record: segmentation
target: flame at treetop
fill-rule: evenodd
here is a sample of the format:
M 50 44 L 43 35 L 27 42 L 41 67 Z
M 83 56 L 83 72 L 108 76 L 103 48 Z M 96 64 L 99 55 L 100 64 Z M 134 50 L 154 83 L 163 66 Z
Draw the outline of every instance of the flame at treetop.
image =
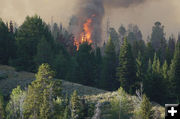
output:
M 74 45 L 76 45 L 78 51 L 79 49 L 80 44 L 81 44 L 85 42 L 89 43 L 87 44 L 92 44 L 93 43 L 92 38 L 92 26 L 91 28 L 92 21 L 92 17 L 95 17 L 95 15 L 92 15 L 91 18 L 87 19 L 85 23 L 83 25 L 83 31 L 80 35 L 80 38 L 81 39 L 77 40 L 75 38 Z

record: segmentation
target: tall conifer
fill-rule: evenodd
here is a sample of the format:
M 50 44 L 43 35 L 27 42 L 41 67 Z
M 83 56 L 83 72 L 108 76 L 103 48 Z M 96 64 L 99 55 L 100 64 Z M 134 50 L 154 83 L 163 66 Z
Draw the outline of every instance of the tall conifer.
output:
M 117 69 L 117 75 L 119 78 L 119 82 L 120 80 L 121 85 L 124 89 L 126 91 L 130 93 L 136 92 L 135 91 L 135 89 L 138 88 L 136 84 L 137 84 L 136 70 L 135 61 L 132 53 L 130 44 L 128 43 L 126 39 L 125 40 L 120 50 L 119 63 L 119 65 Z

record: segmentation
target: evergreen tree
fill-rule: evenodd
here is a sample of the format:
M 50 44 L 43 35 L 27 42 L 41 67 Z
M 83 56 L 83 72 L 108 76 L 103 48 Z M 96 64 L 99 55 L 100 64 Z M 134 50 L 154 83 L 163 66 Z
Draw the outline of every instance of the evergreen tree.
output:
M 153 119 L 153 115 L 152 106 L 149 100 L 146 96 L 147 95 L 143 95 L 143 97 L 140 107 L 139 116 L 140 114 L 140 119 Z
M 168 44 L 166 50 L 167 50 L 166 53 L 166 59 L 169 66 L 170 64 L 172 59 L 173 59 L 175 48 L 175 39 L 172 35 L 169 39 Z
M 70 119 L 70 111 L 68 106 L 67 105 L 64 111 L 63 119 Z
M 66 79 L 67 81 L 76 82 L 77 83 L 79 79 L 79 71 L 77 70 L 79 67 L 79 65 L 75 57 L 71 57 L 69 65 L 70 68 L 67 73 Z
M 163 77 L 167 82 L 168 80 L 168 65 L 166 59 L 162 67 L 162 73 Z
M 42 39 L 45 39 L 52 48 L 53 43 L 53 39 L 47 25 L 43 21 L 39 16 L 35 15 L 36 16 L 30 17 L 28 16 L 24 22 L 19 28 L 17 32 L 16 40 L 17 42 L 17 57 L 15 64 L 16 64 L 16 68 L 19 70 L 36 71 L 36 64 L 35 60 L 34 60 L 37 55 L 37 46 Z M 46 48 L 44 47 L 44 45 L 42 49 Z M 44 51 L 43 52 L 44 54 Z
M 118 30 L 119 34 L 119 36 L 120 46 L 121 46 L 123 42 L 127 32 L 126 29 L 123 25 L 121 25 Z
M 115 52 L 118 54 L 120 50 L 120 41 L 118 35 L 118 34 L 114 28 L 110 28 L 109 31 L 111 38 L 112 41 L 115 47 Z
M 153 47 L 157 53 L 157 54 L 159 57 L 161 62 L 164 62 L 165 58 L 165 53 L 167 44 L 166 43 L 165 35 L 164 30 L 164 26 L 162 26 L 160 22 L 155 22 L 155 23 L 152 29 L 151 39 L 151 43 Z
M 151 43 L 150 42 L 148 43 L 147 44 L 145 51 L 145 60 L 147 63 L 147 65 L 149 60 L 153 61 L 153 59 L 155 51 Z
M 155 50 L 158 51 L 161 47 L 163 42 L 164 43 L 165 43 L 165 39 L 164 26 L 162 26 L 160 22 L 155 22 L 155 23 L 152 29 L 151 40 L 152 45 Z
M 99 87 L 99 84 L 102 83 L 101 81 L 101 77 L 100 73 L 101 75 L 102 63 L 102 57 L 100 48 L 98 48 L 100 47 L 96 48 L 95 57 L 95 86 L 98 87 Z
M 94 74 L 95 62 L 95 58 L 94 53 L 92 49 L 91 45 L 90 45 L 86 42 L 82 44 L 81 44 L 78 51 L 76 55 L 76 59 L 78 64 L 78 68 L 76 69 L 77 71 L 78 81 L 76 81 L 76 82 L 86 85 L 93 86 L 94 84 Z
M 128 43 L 126 39 L 125 40 L 125 41 L 123 45 L 120 50 L 119 63 L 119 65 L 117 69 L 117 75 L 119 78 L 120 83 L 124 90 L 130 93 L 134 93 L 135 92 L 135 88 L 137 88 L 137 84 L 138 80 L 137 82 L 136 72 L 135 59 L 134 61 L 133 55 L 132 53 L 130 44 Z
M 11 95 L 10 94 L 10 99 L 6 107 L 6 115 L 7 117 L 5 118 L 10 119 L 23 119 L 24 115 L 23 114 L 24 111 L 23 108 L 24 101 L 26 97 L 26 92 L 22 91 L 20 87 L 21 86 L 17 86 L 17 88 L 13 89 Z
M 53 47 L 54 53 L 53 59 L 54 58 L 52 61 L 52 67 L 56 72 L 56 77 L 60 79 L 66 80 L 68 79 L 72 79 L 68 77 L 70 77 L 72 76 L 73 77 L 72 75 L 70 76 L 69 75 L 68 73 L 74 73 L 70 71 L 74 70 L 72 60 L 71 62 L 71 58 L 74 58 L 70 56 L 67 50 L 63 45 L 58 42 L 56 42 L 54 49 Z M 71 81 L 73 80 L 68 80 Z
M 176 46 L 176 47 L 173 60 L 172 61 L 170 68 L 169 77 L 170 77 L 171 87 L 172 96 L 174 100 L 172 101 L 177 100 L 179 101 L 180 99 L 180 86 L 179 88 L 180 82 L 180 42 L 178 42 Z
M 142 58 L 144 58 L 145 49 L 145 47 L 146 49 L 145 44 L 143 40 L 138 40 L 140 41 L 134 41 L 132 45 L 132 51 L 134 58 L 137 58 L 138 57 L 138 53 L 141 52 Z
M 0 19 L 0 64 L 4 64 L 6 65 L 8 64 L 10 60 L 14 59 L 16 55 L 15 52 L 16 54 L 16 48 L 14 36 L 13 32 L 9 32 L 8 26 L 3 22 L 1 18 Z
M 37 53 L 35 57 L 35 61 L 37 65 L 38 66 L 42 64 L 42 63 L 46 63 L 50 64 L 52 62 L 52 58 L 53 54 L 52 49 L 48 42 L 45 38 L 44 36 L 39 42 L 37 46 Z
M 71 102 L 70 100 L 71 106 L 71 118 L 74 119 L 80 119 L 83 118 L 79 116 L 81 116 L 80 112 L 81 114 L 81 109 L 80 100 L 77 94 L 77 90 L 76 92 L 75 90 L 71 96 Z
M 137 42 L 140 41 L 142 41 L 142 34 L 137 25 L 129 24 L 128 29 L 127 41 L 132 45 Z
M 54 38 L 54 40 L 58 40 L 57 39 L 60 34 L 60 30 L 57 23 L 54 23 L 52 30 L 52 34 Z
M 53 94 L 52 90 L 53 92 L 52 87 L 52 82 L 48 87 L 47 85 L 47 89 L 46 87 L 43 92 L 43 96 L 42 103 L 40 109 L 40 118 L 45 119 L 51 119 L 52 117 L 53 116 L 54 116 L 53 104 L 52 99 L 53 101 L 52 97 L 53 99 L 52 94 L 53 96 L 52 92 Z
M 146 75 L 146 77 L 144 81 L 144 90 L 147 96 L 151 98 L 150 99 L 157 102 L 161 104 L 164 104 L 166 100 L 166 95 L 167 97 L 166 92 L 167 94 L 166 90 L 167 92 L 166 88 L 167 89 L 165 82 L 161 73 L 161 70 L 159 58 L 158 59 L 156 54 L 155 52 L 153 63 L 151 65 L 151 61 L 149 61 L 149 64 L 148 69 Z
M 132 100 L 129 99 L 126 93 L 123 89 L 124 88 L 120 88 L 117 93 L 119 94 L 115 96 L 114 97 L 110 102 L 111 107 L 110 114 L 111 114 L 110 119 L 130 119 L 132 117 L 132 113 L 133 107 Z
M 103 59 L 102 74 L 100 85 L 101 88 L 107 90 L 116 90 L 119 86 L 117 81 L 116 80 L 116 64 L 117 60 L 116 59 L 115 47 L 111 39 L 112 38 L 110 38 L 106 46 L 105 50 L 105 54 Z
M 38 72 L 36 75 L 36 80 L 31 83 L 32 84 L 28 86 L 27 97 L 25 100 L 24 105 L 24 113 L 27 119 L 28 118 L 39 118 L 43 116 L 43 118 L 45 118 L 49 119 L 51 117 L 49 116 L 53 114 L 53 96 L 54 98 L 53 87 L 54 87 L 53 84 L 54 70 L 53 72 L 48 64 L 43 64 L 39 67 Z M 50 110 L 52 111 L 49 111 Z
M 2 94 L 0 90 L 0 119 L 4 119 L 5 117 L 4 104 L 4 99 Z
M 136 66 L 137 70 L 136 75 L 138 79 L 139 82 L 142 82 L 144 78 L 144 72 L 145 74 L 144 68 L 144 64 L 142 63 L 144 63 L 141 55 L 141 51 L 140 53 L 139 51 L 138 56 L 136 59 Z
M 52 66 L 55 70 L 57 73 L 56 77 L 61 79 L 65 79 L 66 78 L 69 67 L 69 63 L 68 65 L 69 61 L 69 59 L 65 56 L 61 50 L 59 52 L 55 57 L 53 61 L 53 66 Z
M 125 27 L 122 25 L 121 25 L 118 30 L 119 34 L 121 38 L 125 37 L 126 31 Z

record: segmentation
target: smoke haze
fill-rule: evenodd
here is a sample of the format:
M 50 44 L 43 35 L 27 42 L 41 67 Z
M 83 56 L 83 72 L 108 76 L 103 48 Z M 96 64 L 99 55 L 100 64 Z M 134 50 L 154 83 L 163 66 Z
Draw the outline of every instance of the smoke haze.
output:
M 138 5 L 144 2 L 146 0 L 82 0 L 78 1 L 78 3 L 80 6 L 78 8 L 78 12 L 74 15 L 77 17 L 73 20 L 72 18 L 71 26 L 69 28 L 70 31 L 74 34 L 77 39 L 81 40 L 81 35 L 84 29 L 83 30 L 83 26 L 87 19 L 91 19 L 92 21 L 91 26 L 90 24 L 90 29 L 92 32 L 92 38 L 94 45 L 98 45 L 102 44 L 101 38 L 102 34 L 102 21 L 104 17 L 104 10 L 105 10 L 104 6 L 106 6 L 108 8 L 116 8 L 125 7 L 125 8 L 129 7 L 133 5 Z M 78 22 L 73 22 L 76 21 Z
M 155 21 L 160 21 L 164 26 L 165 24 L 165 30 L 167 34 L 167 36 L 171 34 L 172 33 L 176 35 L 180 30 L 180 1 L 178 0 L 146 0 L 145 2 L 141 0 L 127 0 L 123 0 L 124 2 L 117 0 L 104 0 L 104 7 L 105 5 L 103 23 L 102 28 L 103 26 L 103 32 L 105 32 L 105 28 L 107 17 L 109 17 L 111 23 L 109 24 L 117 29 L 122 23 L 126 26 L 130 23 L 137 24 L 140 28 L 143 33 L 144 37 L 145 40 L 147 36 L 151 34 L 152 27 Z M 84 1 L 82 0 L 0 0 L 0 17 L 5 21 L 11 20 L 15 21 L 20 25 L 24 20 L 27 15 L 32 15 L 37 14 L 41 16 L 45 21 L 50 23 L 51 17 L 52 16 L 54 16 L 54 21 L 62 22 L 65 26 L 68 26 L 69 21 L 72 15 L 76 15 L 77 14 L 80 7 L 83 7 L 83 4 L 79 4 L 79 1 Z M 123 4 L 123 7 L 118 4 L 116 3 L 120 3 Z M 136 5 L 140 2 L 144 3 L 142 4 Z M 129 3 L 133 3 L 134 4 L 129 4 Z
M 104 6 L 105 4 L 106 8 L 114 8 L 125 7 L 128 8 L 126 7 L 137 5 L 142 3 L 146 1 L 147 0 L 103 0 L 104 2 Z

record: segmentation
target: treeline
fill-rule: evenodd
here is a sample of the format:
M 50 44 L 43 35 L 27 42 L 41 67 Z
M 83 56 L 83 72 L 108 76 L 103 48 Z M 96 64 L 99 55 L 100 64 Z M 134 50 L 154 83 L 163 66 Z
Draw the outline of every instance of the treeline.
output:
M 51 65 L 52 69 L 56 71 L 56 78 L 62 79 L 82 84 L 108 90 L 116 90 L 121 86 L 127 93 L 135 94 L 137 90 L 143 87 L 145 94 L 153 101 L 163 104 L 166 102 L 177 102 L 180 98 L 180 91 L 179 87 L 180 83 L 180 36 L 177 42 L 173 36 L 171 36 L 168 41 L 165 37 L 164 28 L 160 22 L 156 22 L 153 27 L 151 36 L 148 39 L 147 43 L 144 42 L 142 38 L 142 33 L 136 25 L 129 25 L 128 29 L 122 26 L 118 29 L 118 33 L 114 28 L 109 28 L 110 39 L 104 43 L 103 47 L 92 48 L 88 43 L 81 44 L 77 52 L 76 47 L 74 44 L 74 36 L 61 26 L 63 25 L 58 26 L 56 23 L 52 26 L 47 25 L 41 18 L 37 16 L 28 17 L 18 29 L 13 28 L 13 24 L 11 22 L 9 25 L 0 20 L 0 63 L 2 64 L 14 66 L 18 70 L 23 70 L 33 72 L 37 72 L 38 66 L 43 63 L 47 63 Z

